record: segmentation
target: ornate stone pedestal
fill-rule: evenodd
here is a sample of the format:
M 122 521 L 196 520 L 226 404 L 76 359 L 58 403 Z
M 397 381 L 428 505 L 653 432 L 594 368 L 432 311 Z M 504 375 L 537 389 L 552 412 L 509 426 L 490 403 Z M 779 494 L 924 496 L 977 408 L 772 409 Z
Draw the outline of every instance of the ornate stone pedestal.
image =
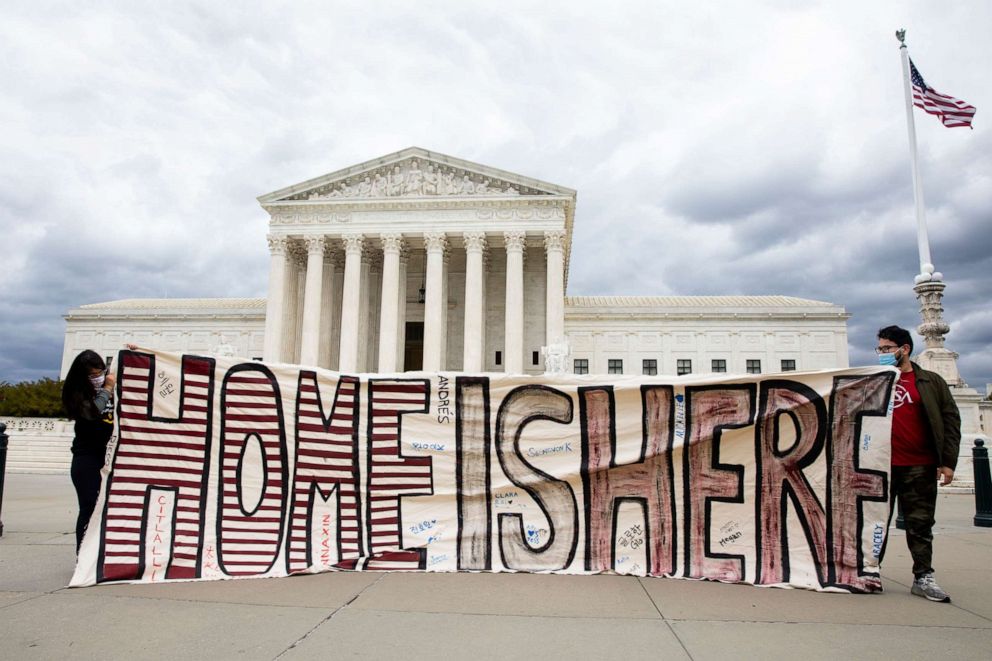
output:
M 942 317 L 942 297 L 946 284 L 938 279 L 916 283 L 914 290 L 920 303 L 920 311 L 923 321 L 917 330 L 925 338 L 926 348 L 914 358 L 922 368 L 939 373 L 948 384 L 961 414 L 962 442 L 954 480 L 949 488 L 970 491 L 974 489 L 974 475 L 972 459 L 972 448 L 976 438 L 983 437 L 980 414 L 981 395 L 963 380 L 958 369 L 957 362 L 959 355 L 944 346 L 944 336 L 951 330 Z

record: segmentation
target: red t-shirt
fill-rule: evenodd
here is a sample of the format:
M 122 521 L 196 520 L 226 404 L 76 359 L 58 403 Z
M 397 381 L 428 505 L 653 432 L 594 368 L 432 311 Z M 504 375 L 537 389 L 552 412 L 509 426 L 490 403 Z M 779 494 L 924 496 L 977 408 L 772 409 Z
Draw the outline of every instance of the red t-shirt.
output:
M 914 371 L 902 372 L 895 386 L 896 390 L 893 415 L 891 449 L 891 464 L 895 466 L 929 466 L 938 464 L 936 453 L 930 438 L 930 431 L 923 404 L 916 386 L 916 380 Z

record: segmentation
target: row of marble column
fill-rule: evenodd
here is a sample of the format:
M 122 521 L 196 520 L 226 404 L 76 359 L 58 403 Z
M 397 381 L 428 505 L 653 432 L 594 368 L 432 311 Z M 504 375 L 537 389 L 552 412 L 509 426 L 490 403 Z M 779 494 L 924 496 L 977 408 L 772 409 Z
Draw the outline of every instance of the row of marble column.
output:
M 362 257 L 375 249 L 371 242 L 378 238 L 381 255 L 381 288 L 378 292 L 378 373 L 397 372 L 403 352 L 406 303 L 405 295 L 407 244 L 413 234 L 385 233 L 376 236 L 356 233 L 337 236 L 314 235 L 301 238 L 306 251 L 305 275 L 293 276 L 292 253 L 299 250 L 299 242 L 287 236 L 269 235 L 270 256 L 269 291 L 267 302 L 264 354 L 266 360 L 288 362 L 296 360 L 305 365 L 324 364 L 333 314 L 333 286 L 334 258 L 329 249 L 336 238 L 344 247 L 344 279 L 341 304 L 338 371 L 351 372 L 359 370 L 360 340 L 369 319 L 363 319 L 363 296 L 373 298 L 362 275 Z M 441 232 L 425 232 L 415 236 L 422 237 L 426 256 L 423 367 L 426 372 L 446 369 L 448 290 L 447 265 L 451 235 Z M 464 314 L 463 371 L 476 372 L 483 370 L 486 325 L 485 278 L 487 234 L 483 232 L 461 232 L 466 260 Z M 504 370 L 508 373 L 524 373 L 524 259 L 526 252 L 526 234 L 522 231 L 502 232 L 506 255 Z M 543 232 L 546 255 L 546 341 L 548 345 L 564 340 L 564 230 Z M 297 303 L 302 285 L 302 311 Z

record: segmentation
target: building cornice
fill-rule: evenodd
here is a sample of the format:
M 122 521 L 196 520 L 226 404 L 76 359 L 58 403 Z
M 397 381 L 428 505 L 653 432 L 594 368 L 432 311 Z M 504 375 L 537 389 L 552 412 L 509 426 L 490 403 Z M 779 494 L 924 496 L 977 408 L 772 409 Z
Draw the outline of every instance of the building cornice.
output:
M 266 298 L 239 298 L 235 299 L 215 298 L 193 298 L 191 299 L 127 299 L 89 304 L 70 309 L 63 317 L 66 321 L 119 320 L 123 321 L 138 320 L 199 319 L 264 320 Z
M 193 320 L 197 319 L 208 320 L 256 321 L 264 322 L 265 316 L 265 311 L 248 310 L 240 312 L 234 310 L 222 312 L 215 312 L 201 311 L 197 312 L 176 310 L 159 312 L 126 310 L 116 311 L 108 311 L 77 313 L 73 310 L 62 316 L 67 321 L 79 322 L 92 321 L 157 321 L 180 320 Z
M 563 196 L 481 197 L 423 197 L 369 199 L 311 200 L 282 200 L 264 203 L 262 207 L 271 214 L 275 214 L 291 212 L 317 214 L 341 214 L 365 211 L 415 211 L 426 210 L 553 208 L 567 209 L 573 200 Z
M 821 321 L 828 322 L 845 321 L 852 316 L 847 312 L 837 313 L 757 312 L 741 313 L 719 312 L 675 312 L 627 311 L 605 312 L 565 310 L 565 321 L 591 320 L 595 321 L 624 320 L 635 320 L 655 321 L 659 320 L 676 321 L 698 321 L 702 320 L 713 321 Z
M 786 296 L 758 296 L 565 296 L 565 316 L 567 320 L 734 320 L 747 321 L 774 320 L 835 321 L 849 319 L 851 315 L 842 307 L 826 302 Z

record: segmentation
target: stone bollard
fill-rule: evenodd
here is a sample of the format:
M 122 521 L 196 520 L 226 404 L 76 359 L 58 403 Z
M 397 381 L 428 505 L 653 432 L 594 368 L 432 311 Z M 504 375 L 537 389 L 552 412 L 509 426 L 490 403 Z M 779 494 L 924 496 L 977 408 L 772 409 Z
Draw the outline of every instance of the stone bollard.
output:
M 905 520 L 902 511 L 898 498 L 897 498 L 895 502 L 896 511 L 895 526 L 898 530 L 905 530 Z
M 7 456 L 7 451 L 9 438 L 6 432 L 6 424 L 0 421 L 0 537 L 3 533 L 2 510 L 6 464 Z
M 976 439 L 972 450 L 974 470 L 976 512 L 973 525 L 981 527 L 992 527 L 992 477 L 990 473 L 988 450 L 983 439 Z

